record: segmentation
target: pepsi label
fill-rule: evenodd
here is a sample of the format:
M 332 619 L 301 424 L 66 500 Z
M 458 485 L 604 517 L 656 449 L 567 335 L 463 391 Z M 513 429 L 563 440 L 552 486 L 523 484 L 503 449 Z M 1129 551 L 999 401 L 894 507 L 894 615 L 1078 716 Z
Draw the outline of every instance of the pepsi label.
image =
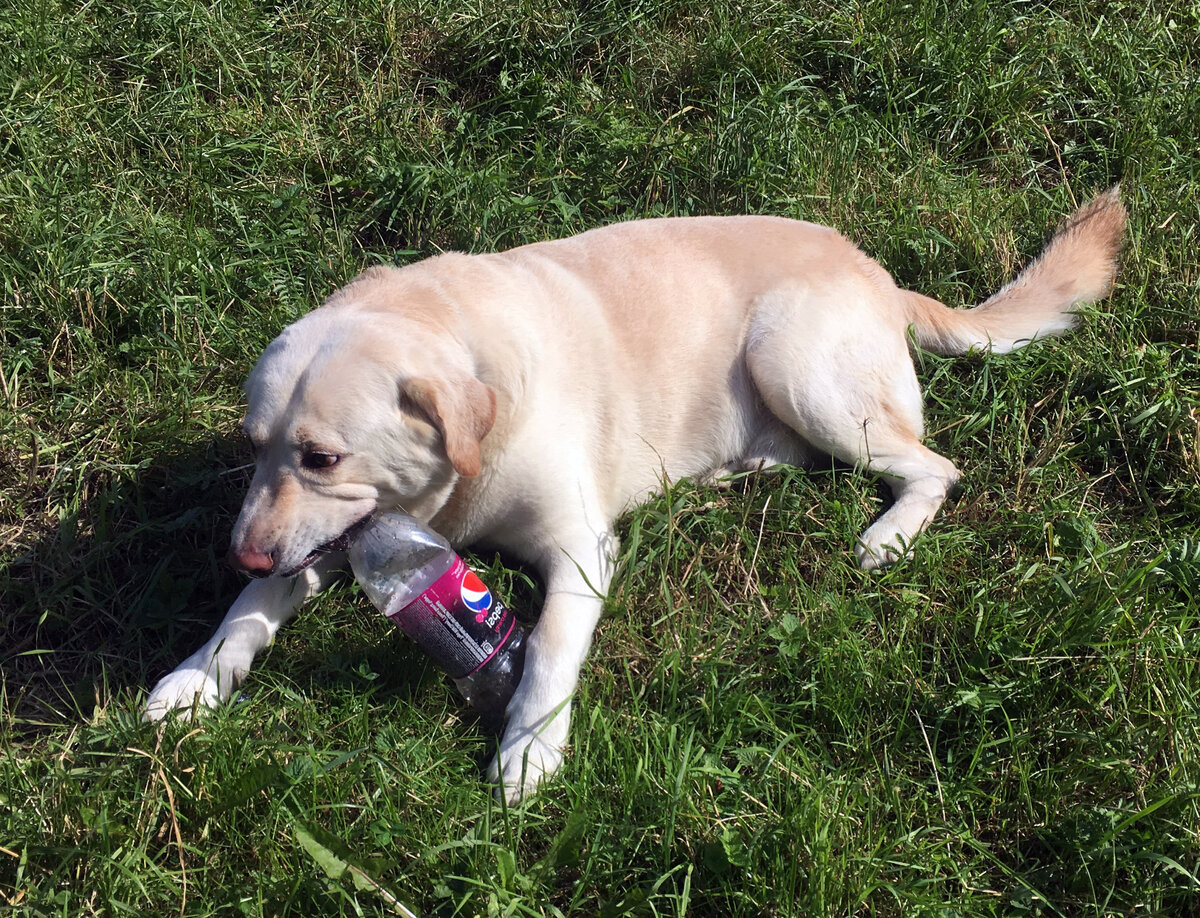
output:
M 494 598 L 489 589 L 461 558 L 456 558 L 450 569 L 422 593 L 405 606 L 387 611 L 388 616 L 411 638 L 418 643 L 451 678 L 458 679 L 470 674 L 484 665 L 505 645 L 514 630 L 515 618 L 504 605 Z

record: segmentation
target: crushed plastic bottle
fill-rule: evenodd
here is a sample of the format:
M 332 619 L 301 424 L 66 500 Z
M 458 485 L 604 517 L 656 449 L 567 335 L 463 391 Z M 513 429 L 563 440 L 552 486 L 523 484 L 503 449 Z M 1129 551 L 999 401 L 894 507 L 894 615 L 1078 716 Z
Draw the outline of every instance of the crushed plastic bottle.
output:
M 499 723 L 520 680 L 524 662 L 524 628 L 443 538 L 406 513 L 390 512 L 375 517 L 350 545 L 349 559 L 357 581 L 374 605 L 395 622 L 454 682 L 459 691 L 484 720 Z

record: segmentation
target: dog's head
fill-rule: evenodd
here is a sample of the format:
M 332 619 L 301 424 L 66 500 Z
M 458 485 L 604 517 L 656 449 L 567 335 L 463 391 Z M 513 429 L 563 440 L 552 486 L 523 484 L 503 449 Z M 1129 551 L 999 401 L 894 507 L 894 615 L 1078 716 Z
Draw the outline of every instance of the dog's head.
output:
M 248 408 L 243 428 L 255 454 L 255 473 L 232 536 L 231 564 L 256 576 L 293 576 L 329 552 L 344 549 L 357 529 L 376 511 L 402 508 L 426 521 L 444 505 L 458 479 L 481 472 L 481 443 L 495 420 L 495 393 L 474 376 L 469 356 L 455 338 L 428 324 L 408 322 L 393 314 L 330 307 L 313 312 L 285 330 L 265 351 L 247 382 Z

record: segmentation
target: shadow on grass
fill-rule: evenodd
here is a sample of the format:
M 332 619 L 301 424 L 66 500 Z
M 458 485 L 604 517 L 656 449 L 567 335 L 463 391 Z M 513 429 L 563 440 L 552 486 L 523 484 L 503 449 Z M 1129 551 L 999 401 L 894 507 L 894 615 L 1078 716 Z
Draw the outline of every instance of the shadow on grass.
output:
M 118 468 L 96 464 L 71 485 L 82 499 L 61 517 L 58 527 L 21 538 L 24 545 L 0 571 L 4 613 L 0 620 L 0 660 L 6 726 L 15 738 L 29 738 L 70 723 L 86 722 L 109 703 L 133 707 L 147 690 L 206 640 L 246 581 L 224 562 L 230 532 L 250 476 L 244 444 L 236 437 L 219 436 L 181 446 L 144 464 Z M 331 624 L 312 625 L 312 638 L 289 650 L 288 673 L 310 677 L 315 685 L 335 683 L 368 686 L 376 697 L 408 697 L 437 673 L 423 662 L 419 651 L 384 623 L 368 622 L 330 635 Z M 357 602 L 345 588 L 334 587 L 333 601 Z M 304 622 L 307 608 L 290 627 Z

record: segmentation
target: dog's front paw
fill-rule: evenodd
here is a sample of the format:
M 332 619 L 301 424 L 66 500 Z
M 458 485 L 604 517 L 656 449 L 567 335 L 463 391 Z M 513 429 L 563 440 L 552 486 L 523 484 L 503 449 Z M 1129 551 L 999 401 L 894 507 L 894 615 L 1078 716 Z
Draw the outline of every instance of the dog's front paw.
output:
M 488 769 L 489 780 L 495 784 L 495 792 L 512 806 L 531 794 L 543 783 L 552 777 L 563 761 L 563 750 L 560 744 L 547 741 L 544 736 L 524 734 L 512 741 L 506 733 L 499 750 Z
M 158 722 L 174 711 L 183 719 L 189 719 L 197 707 L 208 708 L 215 707 L 227 699 L 229 691 L 223 691 L 219 681 L 204 670 L 191 667 L 186 663 L 160 680 L 147 698 L 144 711 L 145 719 Z
M 856 555 L 861 569 L 869 571 L 888 566 L 911 557 L 913 551 L 906 547 L 904 536 L 886 526 L 877 530 L 876 526 L 871 526 L 861 535 L 855 547 Z
M 873 571 L 894 564 L 903 557 L 899 552 L 889 547 L 875 546 L 868 546 L 860 542 L 855 549 L 860 568 L 865 571 Z

